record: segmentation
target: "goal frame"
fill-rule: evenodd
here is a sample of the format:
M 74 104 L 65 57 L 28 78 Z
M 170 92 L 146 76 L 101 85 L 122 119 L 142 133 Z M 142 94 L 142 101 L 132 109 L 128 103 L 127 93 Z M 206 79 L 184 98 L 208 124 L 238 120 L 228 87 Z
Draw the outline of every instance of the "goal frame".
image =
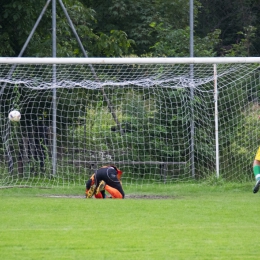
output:
M 212 64 L 212 73 L 214 76 L 214 92 L 215 112 L 214 116 L 215 124 L 216 152 L 216 177 L 219 178 L 219 154 L 218 131 L 218 103 L 217 68 L 216 64 L 255 63 L 260 63 L 260 57 L 183 57 L 185 58 L 177 57 L 166 57 L 142 58 L 136 57 L 108 58 L 86 57 L 79 58 L 67 57 L 68 58 L 60 57 L 45 57 L 41 58 L 33 57 L 0 57 L 0 64 L 13 64 L 13 66 L 20 64 L 87 64 L 91 66 L 93 64 L 186 64 L 190 65 L 190 74 L 191 80 L 193 73 L 193 64 Z M 193 165 L 194 159 L 192 155 L 193 142 L 191 137 L 191 165 Z M 55 176 L 56 162 L 55 164 L 56 158 L 53 158 L 53 172 Z M 191 121 L 191 136 L 194 130 L 194 126 Z M 193 178 L 195 175 L 195 170 L 191 169 Z M 53 149 L 55 155 L 56 146 Z M 53 80 L 53 84 L 55 84 L 55 77 Z M 191 89 L 191 99 L 192 97 L 192 87 Z M 163 162 L 154 162 L 160 164 Z M 55 72 L 53 75 L 55 76 Z
M 134 57 L 128 58 L 124 57 L 120 58 L 97 58 L 90 57 L 76 58 L 70 57 L 66 58 L 62 57 L 9 57 L 0 57 L 0 63 L 11 64 L 178 64 L 210 64 L 233 63 L 260 63 L 260 57 L 187 57 L 181 58 L 172 57 L 144 58 Z

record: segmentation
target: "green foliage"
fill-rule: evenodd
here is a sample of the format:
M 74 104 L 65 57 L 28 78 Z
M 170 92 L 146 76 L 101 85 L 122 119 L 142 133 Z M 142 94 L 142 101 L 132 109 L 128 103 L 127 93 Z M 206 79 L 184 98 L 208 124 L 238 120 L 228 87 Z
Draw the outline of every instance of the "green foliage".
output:
M 93 27 L 96 22 L 95 14 L 94 10 L 85 6 L 79 1 L 65 1 L 64 4 L 71 19 L 82 42 L 83 46 L 86 46 L 86 50 L 90 56 L 119 56 L 126 55 L 131 46 L 134 42 L 127 39 L 126 34 L 120 30 L 111 29 L 109 32 L 98 31 L 94 32 Z M 26 3 L 14 0 L 10 1 L 4 0 L 3 9 L 0 9 L 0 20 L 1 24 L 0 31 L 0 44 L 5 47 L 0 49 L 0 56 L 18 56 L 41 11 L 46 3 L 45 1 L 25 1 Z M 30 57 L 31 56 L 41 57 L 52 56 L 52 32 L 50 29 L 52 26 L 52 12 L 50 4 L 43 16 L 40 23 L 26 49 L 24 56 Z M 56 33 L 57 37 L 57 55 L 62 57 L 83 56 L 75 37 L 70 27 L 66 17 L 57 1 Z
M 229 149 L 226 147 L 223 155 L 226 156 L 229 154 L 232 161 L 237 162 L 243 162 L 244 166 L 243 173 L 239 178 L 243 181 L 248 180 L 246 179 L 251 179 L 253 174 L 252 167 L 253 160 L 259 144 L 258 145 L 259 134 L 258 120 L 260 110 L 257 103 L 252 103 L 245 109 L 241 116 L 241 120 L 235 131 L 230 134 L 230 142 Z M 231 170 L 242 171 L 239 169 L 241 163 L 233 164 L 233 169 Z M 254 138 L 258 137 L 257 139 Z
M 188 140 L 184 138 L 188 131 L 187 122 L 183 119 L 180 107 L 184 106 L 183 102 L 183 90 L 158 89 L 151 92 L 147 90 L 135 90 L 131 89 L 126 94 L 124 103 L 122 105 L 122 121 L 121 126 L 124 132 L 122 136 L 118 130 L 107 137 L 107 143 L 109 147 L 111 142 L 111 148 L 115 149 L 114 156 L 114 161 L 123 161 L 121 160 L 142 162 L 143 161 L 156 162 L 185 162 L 189 159 L 184 156 L 185 150 L 189 145 Z M 139 172 L 144 178 L 146 172 L 151 176 L 158 171 L 158 165 L 132 165 L 132 172 Z M 186 176 L 187 171 L 184 167 L 181 172 L 178 164 L 179 176 Z M 168 168 L 173 170 L 174 166 L 169 165 Z M 159 179 L 161 175 L 157 175 Z
M 225 56 L 233 57 L 242 56 L 240 57 L 245 57 L 250 56 L 250 51 L 252 47 L 252 43 L 256 36 L 256 28 L 252 26 L 250 26 L 246 28 L 243 28 L 243 32 L 238 32 L 237 34 L 242 37 L 239 42 L 231 45 L 232 47 L 231 49 L 225 50 L 223 51 L 226 53 Z
M 104 33 L 100 32 L 95 45 L 93 47 L 93 53 L 97 56 L 116 57 L 126 55 L 131 47 L 134 43 L 134 41 L 132 40 L 128 40 L 125 32 L 116 30 L 111 30 L 109 35 L 108 35 Z
M 156 56 L 177 57 L 185 57 L 189 56 L 190 52 L 190 28 L 188 27 L 181 29 L 174 29 L 171 27 L 164 28 L 164 24 L 151 24 L 151 25 L 157 33 L 158 42 L 155 43 L 155 45 L 151 47 L 152 55 Z M 219 44 L 220 40 L 219 38 L 220 32 L 219 30 L 215 30 L 214 32 L 209 34 L 205 37 L 201 38 L 197 36 L 194 37 L 194 56 L 199 57 L 211 57 L 216 55 L 215 50 L 216 46 Z
M 161 0 L 152 1 L 146 0 L 111 0 L 107 1 L 97 0 L 63 0 L 64 4 L 80 38 L 90 57 L 91 56 L 123 56 L 133 54 L 139 56 L 169 56 L 178 57 L 189 56 L 189 36 L 190 2 L 186 0 L 179 1 Z M 219 1 L 198 0 L 193 2 L 194 24 L 194 56 L 258 56 L 259 52 L 259 15 L 260 11 L 258 0 L 249 1 L 245 0 L 240 1 L 230 0 L 223 4 Z M 29 0 L 2 0 L 0 12 L 0 43 L 2 47 L 0 51 L 0 56 L 17 56 L 36 22 L 46 2 L 42 0 L 37 1 Z M 39 57 L 52 56 L 52 38 L 50 29 L 52 25 L 52 12 L 50 3 L 23 56 L 35 56 Z M 72 31 L 58 1 L 57 2 L 57 56 L 67 57 L 76 56 L 83 56 Z
M 217 28 L 222 32 L 220 36 L 221 42 L 216 49 L 218 56 L 259 56 L 260 51 L 259 46 L 259 19 L 260 9 L 258 0 L 253 0 L 249 1 L 245 0 L 240 1 L 230 0 L 224 2 L 218 0 L 216 1 L 200 0 L 201 6 L 199 9 L 199 14 L 197 18 L 196 34 L 203 37 Z M 257 28 L 255 32 L 257 37 L 248 37 L 252 32 L 252 28 Z

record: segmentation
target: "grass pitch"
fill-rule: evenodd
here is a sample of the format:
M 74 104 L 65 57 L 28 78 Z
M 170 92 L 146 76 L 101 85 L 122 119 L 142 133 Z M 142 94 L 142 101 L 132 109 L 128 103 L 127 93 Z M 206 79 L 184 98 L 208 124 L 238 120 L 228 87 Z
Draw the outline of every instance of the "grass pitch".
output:
M 129 196 L 124 200 L 108 200 L 84 199 L 84 187 L 73 188 L 38 189 L 34 188 L 26 189 L 13 188 L 0 190 L 0 245 L 1 259 L 5 260 L 42 259 L 50 260 L 89 259 L 139 259 L 200 259 L 244 259 L 259 259 L 260 228 L 259 223 L 259 212 L 260 194 L 252 194 L 252 184 L 241 184 L 213 186 L 194 184 L 181 184 L 143 188 L 138 191 L 131 192 L 131 187 L 124 189 Z

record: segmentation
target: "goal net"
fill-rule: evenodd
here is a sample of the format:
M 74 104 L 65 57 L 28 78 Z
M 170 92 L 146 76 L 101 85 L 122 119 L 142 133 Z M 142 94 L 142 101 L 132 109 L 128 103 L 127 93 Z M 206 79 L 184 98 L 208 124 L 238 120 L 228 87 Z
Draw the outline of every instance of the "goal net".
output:
M 258 145 L 258 127 L 260 79 L 259 60 L 239 59 L 232 63 L 229 59 L 186 58 L 120 58 L 5 58 L 0 58 L 0 98 L 1 102 L 0 113 L 1 126 L 0 173 L 0 187 L 22 185 L 35 186 L 82 185 L 96 169 L 107 164 L 114 164 L 123 171 L 123 185 L 141 185 L 155 183 L 169 183 L 208 180 L 220 178 L 230 181 L 253 181 L 252 164 Z M 15 109 L 21 111 L 21 119 L 18 123 L 9 121 L 8 114 Z

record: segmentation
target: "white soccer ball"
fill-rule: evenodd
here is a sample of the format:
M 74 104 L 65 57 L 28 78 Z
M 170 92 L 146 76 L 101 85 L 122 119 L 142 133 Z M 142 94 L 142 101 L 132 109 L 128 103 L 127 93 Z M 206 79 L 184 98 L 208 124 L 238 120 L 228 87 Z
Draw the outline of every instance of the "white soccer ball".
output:
M 8 117 L 10 121 L 15 122 L 16 122 L 20 121 L 21 117 L 21 115 L 19 111 L 15 110 L 14 110 L 10 112 Z

